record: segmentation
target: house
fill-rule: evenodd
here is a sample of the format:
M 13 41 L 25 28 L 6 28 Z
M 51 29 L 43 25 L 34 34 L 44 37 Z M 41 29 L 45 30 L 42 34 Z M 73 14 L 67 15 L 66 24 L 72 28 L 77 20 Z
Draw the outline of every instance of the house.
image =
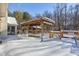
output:
M 16 35 L 17 33 L 17 24 L 18 26 L 16 19 L 13 17 L 8 17 L 8 4 L 6 3 L 0 3 L 0 37 L 7 37 L 7 35 Z
M 17 24 L 16 18 L 12 17 L 7 17 L 7 34 L 10 35 L 16 35 L 17 33 L 17 28 L 18 22 Z
M 16 35 L 17 33 L 17 24 L 18 26 L 16 19 L 13 17 L 9 17 L 5 18 L 7 17 L 2 17 L 1 19 L 0 17 L 1 21 L 1 32 L 4 32 L 5 35 Z M 5 26 L 5 24 L 6 24 L 6 25 Z

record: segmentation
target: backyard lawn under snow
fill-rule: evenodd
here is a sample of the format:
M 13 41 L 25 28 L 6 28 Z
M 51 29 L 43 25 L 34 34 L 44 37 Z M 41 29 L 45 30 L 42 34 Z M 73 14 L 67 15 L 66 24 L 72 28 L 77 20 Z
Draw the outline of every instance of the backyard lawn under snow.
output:
M 62 42 L 60 39 L 44 39 L 44 42 L 40 42 L 40 38 L 29 37 L 25 38 L 27 37 L 22 37 L 22 38 L 15 40 L 8 40 L 7 43 L 5 42 L 2 44 L 0 44 L 0 55 L 13 56 L 75 56 L 79 55 L 79 50 L 78 52 L 79 48 L 75 48 L 72 46 L 76 44 L 75 43 L 73 39 L 67 38 L 62 38 Z

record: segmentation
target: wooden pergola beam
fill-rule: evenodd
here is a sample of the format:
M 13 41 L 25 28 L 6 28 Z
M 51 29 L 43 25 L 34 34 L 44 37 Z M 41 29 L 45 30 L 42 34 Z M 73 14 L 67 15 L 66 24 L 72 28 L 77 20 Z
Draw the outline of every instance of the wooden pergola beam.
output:
M 41 24 L 42 21 L 45 22 L 49 23 L 54 24 L 54 23 L 47 20 L 41 19 L 38 20 L 28 21 L 27 22 L 22 24 L 22 25 L 26 25 L 26 27 L 29 23 L 29 25 L 33 24 L 31 25 L 36 24 Z M 47 25 L 49 25 L 48 23 Z

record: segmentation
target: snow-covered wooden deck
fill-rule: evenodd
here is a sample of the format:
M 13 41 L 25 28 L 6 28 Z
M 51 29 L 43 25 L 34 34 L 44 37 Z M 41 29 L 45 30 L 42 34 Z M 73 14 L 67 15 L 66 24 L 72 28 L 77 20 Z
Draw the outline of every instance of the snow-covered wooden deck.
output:
M 46 40 L 48 41 L 45 40 L 44 42 L 40 42 L 40 38 L 29 37 L 27 38 L 23 37 L 25 38 L 23 38 L 19 40 L 11 40 L 6 42 L 6 44 L 4 41 L 4 43 L 0 45 L 0 55 L 13 56 L 75 56 L 79 55 L 75 53 L 71 53 L 76 50 L 71 50 L 73 49 L 72 44 L 73 46 L 74 42 L 73 40 L 69 38 L 62 38 L 62 40 L 64 39 L 65 41 L 62 41 L 60 39 L 56 39 Z M 69 41 L 67 42 L 66 42 L 67 39 Z M 79 53 L 79 51 L 76 52 Z

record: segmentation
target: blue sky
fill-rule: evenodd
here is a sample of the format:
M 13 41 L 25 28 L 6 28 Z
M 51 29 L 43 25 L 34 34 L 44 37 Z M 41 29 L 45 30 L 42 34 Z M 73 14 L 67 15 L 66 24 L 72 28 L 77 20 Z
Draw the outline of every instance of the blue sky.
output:
M 55 8 L 55 4 L 47 3 L 10 3 L 8 9 L 12 12 L 16 10 L 25 11 L 29 12 L 32 16 L 34 16 L 39 13 L 42 14 L 43 12 L 49 10 L 47 11 L 53 12 L 54 8 Z

